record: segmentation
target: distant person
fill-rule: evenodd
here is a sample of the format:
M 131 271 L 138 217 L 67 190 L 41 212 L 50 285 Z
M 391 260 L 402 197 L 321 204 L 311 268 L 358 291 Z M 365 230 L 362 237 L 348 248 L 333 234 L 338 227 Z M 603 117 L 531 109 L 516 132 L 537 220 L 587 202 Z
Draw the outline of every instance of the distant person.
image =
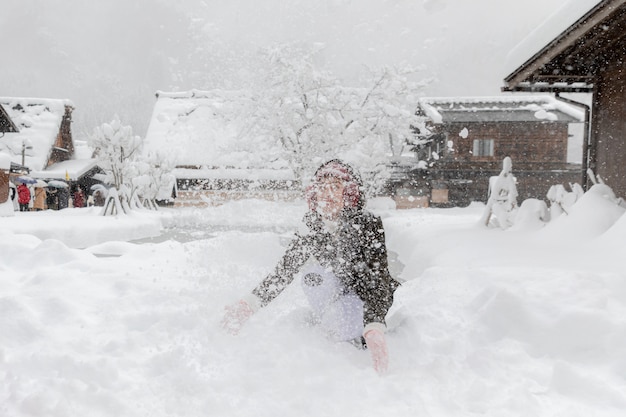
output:
M 99 189 L 95 191 L 94 190 L 93 195 L 94 205 L 99 207 L 104 206 L 105 201 L 106 197 L 105 192 Z
M 49 188 L 47 192 L 46 200 L 46 204 L 48 208 L 49 209 L 54 210 L 58 210 L 58 194 L 56 189 L 54 188 Z
M 57 197 L 58 209 L 61 210 L 69 207 L 69 192 L 68 188 L 59 188 L 57 191 Z
M 315 174 L 313 183 L 306 192 L 309 209 L 303 220 L 308 230 L 304 233 L 297 233 L 273 272 L 266 277 L 250 294 L 227 308 L 221 325 L 228 331 L 236 335 L 244 323 L 261 307 L 266 306 L 281 293 L 300 270 L 303 290 L 318 322 L 335 341 L 347 341 L 369 350 L 376 370 L 382 373 L 388 368 L 388 354 L 385 333 L 386 328 L 385 317 L 393 302 L 393 294 L 399 284 L 389 273 L 384 231 L 381 219 L 364 209 L 364 199 L 360 177 L 350 166 L 338 160 L 332 160 L 319 167 Z
M 46 191 L 44 187 L 35 187 L 34 192 L 34 200 L 33 207 L 35 211 L 41 211 L 45 209 L 47 195 Z
M 81 208 L 85 206 L 85 199 L 84 194 L 81 188 L 82 187 L 77 187 L 75 193 L 74 191 L 73 200 L 73 206 L 76 208 Z
M 18 197 L 18 201 L 20 209 L 21 212 L 28 211 L 31 197 L 31 194 L 29 189 L 24 183 L 20 183 L 20 184 L 17 188 Z

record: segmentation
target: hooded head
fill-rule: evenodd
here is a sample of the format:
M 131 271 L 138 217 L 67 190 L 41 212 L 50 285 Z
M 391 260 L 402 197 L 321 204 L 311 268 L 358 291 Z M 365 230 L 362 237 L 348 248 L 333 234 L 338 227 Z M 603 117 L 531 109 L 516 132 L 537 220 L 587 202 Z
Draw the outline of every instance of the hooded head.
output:
M 316 171 L 312 183 L 306 188 L 306 195 L 308 206 L 311 211 L 316 211 L 318 207 L 318 195 L 320 191 L 320 185 L 329 178 L 340 180 L 343 186 L 343 207 L 361 209 L 364 204 L 364 198 L 362 192 L 362 182 L 359 175 L 349 165 L 338 159 L 333 159 L 321 165 Z

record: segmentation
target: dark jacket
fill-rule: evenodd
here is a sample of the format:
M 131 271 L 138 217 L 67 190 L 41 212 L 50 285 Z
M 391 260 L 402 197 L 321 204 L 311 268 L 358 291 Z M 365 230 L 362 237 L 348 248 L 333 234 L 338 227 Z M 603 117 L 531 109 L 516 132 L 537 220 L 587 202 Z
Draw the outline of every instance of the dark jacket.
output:
M 325 230 L 322 219 L 318 214 L 310 212 L 303 218 L 309 230 L 306 234 L 296 234 L 273 273 L 268 276 L 252 291 L 259 298 L 263 307 L 283 291 L 287 285 L 291 283 L 299 269 L 312 257 L 325 268 L 330 268 L 343 285 L 346 292 L 354 291 L 364 303 L 364 326 L 374 322 L 384 323 L 385 316 L 393 301 L 393 293 L 400 284 L 389 274 L 384 231 L 381 219 L 369 212 L 361 209 L 344 210 L 338 221 L 338 228 L 333 234 Z

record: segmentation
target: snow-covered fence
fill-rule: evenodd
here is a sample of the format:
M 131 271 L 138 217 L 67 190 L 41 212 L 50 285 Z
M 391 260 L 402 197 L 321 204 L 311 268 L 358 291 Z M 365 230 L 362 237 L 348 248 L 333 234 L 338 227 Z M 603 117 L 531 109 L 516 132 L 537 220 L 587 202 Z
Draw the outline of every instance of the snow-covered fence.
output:
M 111 187 L 108 192 L 101 214 L 104 216 L 109 215 L 126 214 L 127 212 L 123 207 L 117 189 Z

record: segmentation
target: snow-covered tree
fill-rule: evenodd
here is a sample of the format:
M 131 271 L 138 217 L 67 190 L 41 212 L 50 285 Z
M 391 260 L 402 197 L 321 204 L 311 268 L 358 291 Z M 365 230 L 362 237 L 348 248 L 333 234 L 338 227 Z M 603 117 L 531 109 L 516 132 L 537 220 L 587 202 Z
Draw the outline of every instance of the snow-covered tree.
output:
M 112 121 L 104 124 L 97 128 L 89 139 L 89 143 L 99 164 L 105 172 L 104 182 L 108 183 L 114 188 L 115 192 L 109 192 L 103 214 L 125 213 L 132 209 L 147 207 L 156 210 L 155 200 L 162 198 L 158 193 L 169 193 L 174 185 L 175 179 L 171 173 L 175 166 L 169 157 L 161 152 L 142 154 L 143 141 L 139 136 L 134 135 L 131 127 L 122 124 L 117 114 Z
M 89 139 L 89 143 L 100 166 L 105 172 L 105 182 L 112 185 L 118 192 L 109 194 L 111 199 L 118 195 L 124 212 L 128 211 L 135 196 L 135 189 L 131 180 L 137 173 L 136 161 L 142 144 L 141 138 L 133 134 L 131 127 L 122 124 L 117 114 L 110 123 L 105 123 L 95 129 L 93 134 Z M 105 203 L 105 212 L 107 206 Z
M 339 91 L 336 81 L 330 73 L 317 70 L 313 62 L 315 51 L 309 51 L 294 45 L 281 45 L 264 51 L 266 58 L 266 67 L 259 70 L 262 74 L 261 88 L 256 91 L 250 122 L 259 134 L 273 138 L 279 142 L 283 150 L 283 157 L 288 161 L 298 180 L 306 177 L 321 161 L 330 158 L 336 150 L 346 145 L 334 140 L 334 114 L 335 96 Z
M 292 45 L 282 45 L 267 51 L 268 69 L 259 69 L 266 74 L 262 89 L 257 92 L 250 123 L 255 131 L 279 141 L 284 152 L 283 156 L 288 162 L 299 180 L 306 180 L 320 163 L 329 159 L 339 157 L 356 166 L 365 174 L 370 194 L 378 191 L 387 180 L 387 166 L 395 157 L 399 157 L 412 141 L 416 126 L 424 123 L 415 114 L 418 93 L 425 83 L 411 83 L 407 78 L 409 71 L 405 69 L 385 68 L 372 72 L 371 77 L 365 83 L 367 87 L 346 87 L 330 73 L 318 70 L 315 64 L 316 51 Z
M 370 71 L 370 75 L 364 83 L 367 88 L 344 88 L 344 106 L 340 113 L 343 121 L 342 129 L 339 133 L 343 141 L 350 144 L 349 152 L 341 157 L 360 166 L 365 175 L 370 193 L 375 194 L 383 187 L 389 175 L 389 163 L 398 160 L 402 155 L 410 150 L 416 139 L 416 132 L 425 130 L 424 119 L 416 116 L 416 105 L 419 93 L 428 81 L 418 83 L 409 81 L 408 76 L 416 71 L 410 68 L 383 67 L 377 70 Z

